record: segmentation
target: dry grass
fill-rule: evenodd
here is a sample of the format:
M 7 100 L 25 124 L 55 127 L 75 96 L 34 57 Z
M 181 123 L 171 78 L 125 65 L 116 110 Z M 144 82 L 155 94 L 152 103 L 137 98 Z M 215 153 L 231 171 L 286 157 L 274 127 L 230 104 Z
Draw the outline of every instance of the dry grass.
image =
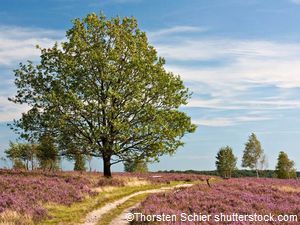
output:
M 285 192 L 296 193 L 300 193 L 300 188 L 298 188 L 290 186 L 276 186 L 274 187 L 281 191 Z
M 152 184 L 148 181 L 144 179 L 142 179 L 135 177 L 115 176 L 117 177 L 111 178 L 108 179 L 113 179 L 114 179 L 123 184 L 122 186 L 130 187 L 134 187 L 141 186 L 149 185 Z M 117 186 L 102 186 L 98 187 L 92 188 L 92 191 L 99 192 L 107 191 L 111 191 L 118 188 Z M 101 178 L 103 179 L 107 179 L 107 178 Z
M 125 185 L 127 186 L 131 186 L 131 187 L 135 186 L 150 185 L 150 182 L 146 180 L 134 177 L 127 177 L 125 180 Z
M 92 188 L 93 193 L 94 192 L 98 192 L 98 193 L 107 191 L 108 192 L 112 191 L 116 189 L 118 189 L 118 187 L 112 186 L 103 186 L 105 187 L 100 187 Z
M 33 225 L 34 223 L 32 219 L 29 215 L 22 215 L 14 211 L 8 210 L 6 211 L 1 213 L 0 216 L 0 224 L 3 225 L 17 225 L 15 224 L 22 225 Z

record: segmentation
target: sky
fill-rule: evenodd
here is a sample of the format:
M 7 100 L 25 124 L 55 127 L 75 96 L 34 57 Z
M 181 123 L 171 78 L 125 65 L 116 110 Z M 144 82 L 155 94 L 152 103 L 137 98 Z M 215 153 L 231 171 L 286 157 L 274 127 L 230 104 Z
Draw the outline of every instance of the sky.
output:
M 38 44 L 43 47 L 51 47 L 55 41 L 61 42 L 65 37 L 65 31 L 72 27 L 72 19 L 81 18 L 92 12 L 102 12 L 108 17 L 123 16 L 133 16 L 137 18 L 140 29 L 146 32 L 150 43 L 157 49 L 159 56 L 166 58 L 166 69 L 180 75 L 186 85 L 193 93 L 189 103 L 180 109 L 190 115 L 194 123 L 198 125 L 197 131 L 184 137 L 185 146 L 179 149 L 175 155 L 162 157 L 159 163 L 150 164 L 149 168 L 154 171 L 159 170 L 210 170 L 215 169 L 215 156 L 220 148 L 228 145 L 232 147 L 235 155 L 239 158 L 237 166 L 241 168 L 241 159 L 248 136 L 253 132 L 257 135 L 267 156 L 269 169 L 274 169 L 279 151 L 285 151 L 300 169 L 300 116 L 300 0 L 154 0 L 1 0 L 0 9 L 0 157 L 4 155 L 3 151 L 7 148 L 10 140 L 15 141 L 17 137 L 6 125 L 14 119 L 20 118 L 21 113 L 27 110 L 27 106 L 19 106 L 11 103 L 6 99 L 13 96 L 16 91 L 13 83 L 14 77 L 13 70 L 17 68 L 19 63 L 28 60 L 38 61 L 39 52 L 34 48 Z M 93 169 L 102 169 L 100 159 L 93 161 Z M 64 169 L 72 169 L 71 162 L 63 162 Z M 122 171 L 122 165 L 115 165 L 112 171 Z M 0 166 L 8 165 L 0 161 Z

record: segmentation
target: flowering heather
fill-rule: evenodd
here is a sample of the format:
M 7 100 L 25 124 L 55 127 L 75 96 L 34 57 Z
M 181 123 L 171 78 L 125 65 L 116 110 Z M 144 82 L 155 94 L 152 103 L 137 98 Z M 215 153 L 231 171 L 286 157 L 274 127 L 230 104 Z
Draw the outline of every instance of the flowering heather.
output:
M 266 215 L 271 213 L 275 215 L 298 215 L 298 220 L 300 217 L 300 180 L 288 180 L 266 179 L 241 178 L 239 179 L 233 179 L 213 184 L 211 189 L 207 185 L 199 184 L 187 189 L 174 191 L 169 193 L 162 193 L 149 196 L 136 211 L 148 215 L 160 215 L 164 214 L 181 216 L 180 213 L 210 215 L 216 215 L 222 213 L 228 215 L 235 213 L 240 215 L 253 214 Z M 275 224 L 277 223 L 259 222 L 255 223 L 245 222 L 228 222 L 227 224 Z M 213 220 L 201 224 L 226 224 L 224 221 L 222 223 Z M 285 222 L 280 224 L 299 224 L 299 222 Z M 169 224 L 182 224 L 178 221 L 170 223 Z M 186 224 L 200 224 L 195 222 L 183 223 Z M 143 222 L 135 222 L 135 224 L 143 224 Z M 163 224 L 168 224 L 168 222 L 164 222 Z
M 10 209 L 18 212 L 31 215 L 35 218 L 40 218 L 46 215 L 46 211 L 42 204 L 45 203 L 50 202 L 68 205 L 76 201 L 82 200 L 84 196 L 92 193 L 90 189 L 92 184 L 90 180 L 84 178 L 79 176 L 67 176 L 64 174 L 50 174 L 34 172 L 33 173 L 25 172 L 2 171 L 0 173 L 0 213 Z
M 22 214 L 31 215 L 35 220 L 45 217 L 47 214 L 46 210 L 43 205 L 50 202 L 60 204 L 69 205 L 74 202 L 82 200 L 85 196 L 94 194 L 93 188 L 105 186 L 124 186 L 133 179 L 144 180 L 153 183 L 164 183 L 172 181 L 186 181 L 203 179 L 198 175 L 173 174 L 161 173 L 144 173 L 146 174 L 117 173 L 113 174 L 113 179 L 107 179 L 103 177 L 102 173 L 92 172 L 57 172 L 53 173 L 40 171 L 26 171 L 4 170 L 0 170 L 0 214 L 8 210 L 12 210 Z
M 32 216 L 35 220 L 46 216 L 47 212 L 43 205 L 50 202 L 60 204 L 69 205 L 74 202 L 82 200 L 85 196 L 94 194 L 91 188 L 103 186 L 124 186 L 124 180 L 117 177 L 113 179 L 105 179 L 102 175 L 102 173 L 58 172 L 53 173 L 40 171 L 26 171 L 4 170 L 0 170 L 0 214 L 8 210 L 12 210 L 22 214 L 26 214 Z

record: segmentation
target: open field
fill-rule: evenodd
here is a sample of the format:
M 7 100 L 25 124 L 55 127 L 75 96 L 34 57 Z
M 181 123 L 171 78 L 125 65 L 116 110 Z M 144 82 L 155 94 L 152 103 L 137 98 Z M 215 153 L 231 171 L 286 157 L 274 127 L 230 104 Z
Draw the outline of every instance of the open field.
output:
M 176 222 L 165 222 L 160 224 L 181 224 L 187 217 L 181 213 L 188 215 L 202 214 L 207 216 L 211 215 L 210 220 L 205 222 L 205 224 L 299 224 L 299 222 L 290 220 L 300 219 L 300 180 L 259 179 L 257 178 L 238 178 L 212 184 L 212 188 L 202 184 L 194 185 L 193 187 L 179 191 L 160 194 L 155 194 L 148 197 L 134 212 L 146 215 L 176 215 Z M 273 214 L 276 221 L 278 215 L 285 215 L 288 221 L 280 222 L 268 222 L 264 221 L 254 222 L 232 222 L 233 218 L 227 218 L 221 221 L 221 212 L 225 215 L 231 215 L 235 214 L 242 215 L 266 215 Z M 141 221 L 143 219 L 137 218 L 135 224 L 158 224 Z M 184 224 L 198 224 L 197 222 L 191 221 L 190 223 L 186 222 Z
M 179 183 L 201 181 L 205 180 L 207 176 L 195 175 L 172 174 L 160 173 L 131 174 L 125 173 L 116 173 L 112 179 L 103 178 L 101 173 L 91 173 L 63 172 L 51 173 L 39 171 L 30 172 L 7 170 L 0 170 L 0 223 L 9 222 L 12 224 L 28 224 L 32 223 L 49 224 L 57 224 L 63 221 L 66 225 L 75 222 L 82 222 L 84 218 L 89 212 L 98 208 L 109 202 L 131 194 L 140 191 L 175 185 Z
M 101 173 L 56 172 L 52 173 L 38 171 L 30 172 L 7 170 L 0 170 L 0 224 L 32 225 L 37 224 L 43 225 L 66 224 L 131 224 L 123 219 L 128 212 L 139 213 L 146 215 L 176 215 L 176 221 L 160 221 L 156 218 L 152 221 L 146 221 L 136 216 L 132 224 L 200 224 L 198 218 L 193 217 L 192 221 L 180 221 L 185 219 L 182 213 L 186 215 L 206 215 L 210 220 L 201 224 L 299 224 L 293 220 L 300 218 L 300 179 L 286 180 L 263 178 L 236 178 L 225 180 L 219 178 L 193 174 L 167 173 L 115 173 L 112 179 L 103 178 Z M 241 215 L 273 215 L 275 219 L 280 215 L 284 215 L 287 220 L 283 223 L 261 221 L 257 222 L 236 222 L 229 221 L 234 217 L 226 217 L 227 222 L 219 221 L 222 215 L 227 216 L 236 214 Z M 209 177 L 211 188 L 206 182 Z

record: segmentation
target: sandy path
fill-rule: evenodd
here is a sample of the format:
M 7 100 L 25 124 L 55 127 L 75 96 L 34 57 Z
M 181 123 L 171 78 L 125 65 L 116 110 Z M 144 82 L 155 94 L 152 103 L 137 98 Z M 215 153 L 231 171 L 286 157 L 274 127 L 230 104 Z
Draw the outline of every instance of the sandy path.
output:
M 102 207 L 89 213 L 87 216 L 83 225 L 96 225 L 99 220 L 100 220 L 102 216 L 128 200 L 133 197 L 141 194 L 152 193 L 157 193 L 166 191 L 171 190 L 175 188 L 185 187 L 189 187 L 193 185 L 194 184 L 182 184 L 172 187 L 166 187 L 158 189 L 149 190 L 137 192 L 122 198 L 118 200 L 111 203 L 109 203 Z M 124 224 L 128 224 L 127 220 L 123 218 L 127 218 L 126 217 L 127 210 L 125 210 L 122 214 L 115 219 L 113 220 L 111 224 L 118 225 Z M 132 208 L 128 209 L 131 210 L 131 209 Z M 118 221 L 116 220 L 119 219 Z M 114 222 L 116 221 L 117 223 Z
M 127 219 L 127 215 L 129 212 L 130 214 L 132 210 L 136 208 L 141 204 L 139 203 L 135 205 L 129 208 L 128 208 L 121 213 L 123 214 L 121 214 L 113 220 L 110 224 L 111 225 L 129 225 L 130 223 Z

